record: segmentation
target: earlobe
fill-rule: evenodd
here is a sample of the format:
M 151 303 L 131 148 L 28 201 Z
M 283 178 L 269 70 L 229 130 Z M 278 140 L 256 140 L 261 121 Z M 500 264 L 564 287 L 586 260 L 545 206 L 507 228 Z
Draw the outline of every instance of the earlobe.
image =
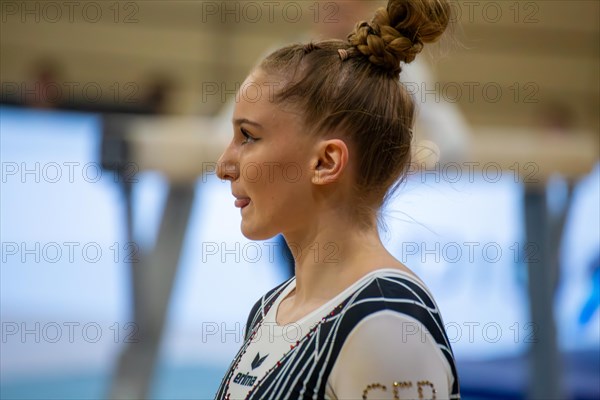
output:
M 321 183 L 319 181 L 318 171 L 315 170 L 315 171 L 311 180 L 313 184 L 317 184 Z

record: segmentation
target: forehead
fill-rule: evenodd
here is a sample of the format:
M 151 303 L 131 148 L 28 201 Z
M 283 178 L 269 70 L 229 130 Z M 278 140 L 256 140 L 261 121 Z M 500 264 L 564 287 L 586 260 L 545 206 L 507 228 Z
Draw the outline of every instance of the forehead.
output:
M 275 93 L 284 85 L 284 79 L 278 76 L 269 76 L 258 70 L 252 72 L 241 85 L 236 97 L 236 102 L 233 116 L 233 120 L 247 119 L 258 123 L 266 127 L 275 127 L 281 125 L 300 127 L 302 124 L 302 118 L 301 114 L 288 105 L 280 104 L 274 102 Z

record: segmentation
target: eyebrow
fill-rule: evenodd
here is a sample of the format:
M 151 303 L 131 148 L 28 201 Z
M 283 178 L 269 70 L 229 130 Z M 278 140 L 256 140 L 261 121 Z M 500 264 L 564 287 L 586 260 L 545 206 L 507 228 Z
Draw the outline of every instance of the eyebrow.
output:
M 261 124 L 257 123 L 258 122 L 251 121 L 245 118 L 241 118 L 239 119 L 234 119 L 233 121 L 234 125 L 239 125 L 243 123 L 245 123 L 254 126 L 258 128 L 263 128 Z

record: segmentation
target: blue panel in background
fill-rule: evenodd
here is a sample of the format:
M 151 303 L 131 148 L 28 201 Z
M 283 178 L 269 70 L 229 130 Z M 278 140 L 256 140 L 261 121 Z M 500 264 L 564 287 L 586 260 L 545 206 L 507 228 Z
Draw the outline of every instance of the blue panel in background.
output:
M 2 321 L 2 381 L 28 375 L 58 374 L 62 371 L 75 372 L 100 366 L 107 372 L 118 349 L 112 331 L 125 320 L 129 311 L 128 291 L 125 271 L 121 262 L 123 241 L 122 200 L 113 176 L 102 170 L 98 159 L 100 139 L 100 119 L 98 115 L 45 111 L 36 111 L 2 107 L 0 113 L 2 170 L 1 211 L 2 261 L 0 273 L 0 306 Z

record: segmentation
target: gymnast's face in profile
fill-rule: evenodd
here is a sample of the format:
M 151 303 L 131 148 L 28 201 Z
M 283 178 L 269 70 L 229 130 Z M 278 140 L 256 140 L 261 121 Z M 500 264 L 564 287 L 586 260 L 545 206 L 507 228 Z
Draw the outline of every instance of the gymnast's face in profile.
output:
M 291 107 L 273 102 L 273 93 L 281 84 L 280 78 L 267 75 L 256 69 L 243 83 L 237 96 L 233 119 L 233 139 L 219 159 L 217 173 L 221 179 L 230 181 L 232 193 L 235 197 L 235 205 L 241 209 L 242 220 L 241 229 L 244 236 L 253 240 L 264 240 L 281 233 L 292 233 L 301 229 L 314 214 L 314 203 L 311 180 L 312 176 L 311 166 L 315 160 L 315 147 L 317 140 L 305 131 L 302 115 Z

